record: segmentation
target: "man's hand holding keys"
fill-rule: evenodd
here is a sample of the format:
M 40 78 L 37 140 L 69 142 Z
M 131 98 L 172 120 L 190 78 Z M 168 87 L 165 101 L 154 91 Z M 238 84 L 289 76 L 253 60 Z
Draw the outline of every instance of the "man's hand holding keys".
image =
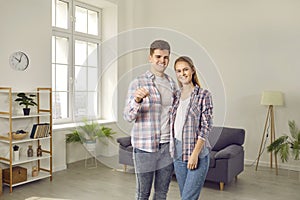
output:
M 150 95 L 149 91 L 145 88 L 139 88 L 135 91 L 134 96 L 134 100 L 138 103 L 140 103 L 144 100 L 142 99 Z

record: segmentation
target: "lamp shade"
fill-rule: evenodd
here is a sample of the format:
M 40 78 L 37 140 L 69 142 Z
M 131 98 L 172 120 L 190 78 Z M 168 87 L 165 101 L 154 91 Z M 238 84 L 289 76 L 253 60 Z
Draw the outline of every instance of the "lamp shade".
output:
M 262 94 L 261 101 L 261 105 L 274 105 L 278 106 L 283 105 L 283 93 L 279 91 L 264 91 Z

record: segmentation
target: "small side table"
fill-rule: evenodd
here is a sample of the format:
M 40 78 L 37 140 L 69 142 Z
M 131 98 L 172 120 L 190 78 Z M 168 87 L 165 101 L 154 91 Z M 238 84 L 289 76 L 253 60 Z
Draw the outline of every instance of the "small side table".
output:
M 96 142 L 92 142 L 88 141 L 84 143 L 85 149 L 86 147 L 85 163 L 85 168 L 97 168 L 96 150 Z M 90 159 L 90 164 L 89 162 Z

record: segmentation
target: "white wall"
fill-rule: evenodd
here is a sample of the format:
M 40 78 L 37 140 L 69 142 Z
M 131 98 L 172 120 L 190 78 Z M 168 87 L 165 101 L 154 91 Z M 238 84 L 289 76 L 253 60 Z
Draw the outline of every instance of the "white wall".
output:
M 1 29 L 0 42 L 1 46 L 0 51 L 0 71 L 1 69 L 0 78 L 0 85 L 3 86 L 11 87 L 15 90 L 24 90 L 26 91 L 35 89 L 37 87 L 51 87 L 51 36 L 52 32 L 51 21 L 51 0 L 46 0 L 42 1 L 36 0 L 30 0 L 26 1 L 18 0 L 12 0 L 10 1 L 0 0 L 0 25 Z M 8 58 L 14 51 L 23 51 L 29 56 L 29 66 L 26 71 L 14 71 L 9 65 Z

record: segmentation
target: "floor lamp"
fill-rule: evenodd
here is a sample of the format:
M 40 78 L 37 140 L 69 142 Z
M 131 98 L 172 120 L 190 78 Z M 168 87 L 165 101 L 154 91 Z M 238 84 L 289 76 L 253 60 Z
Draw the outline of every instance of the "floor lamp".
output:
M 277 91 L 264 91 L 262 94 L 261 101 L 261 105 L 267 105 L 268 109 L 265 124 L 261 142 L 256 165 L 256 172 L 258 167 L 258 166 L 261 154 L 262 154 L 263 150 L 264 149 L 262 149 L 265 137 L 268 126 L 270 127 L 270 141 L 271 143 L 275 141 L 275 131 L 274 112 L 274 106 L 279 106 L 283 105 L 283 95 L 281 92 Z M 276 173 L 277 176 L 278 174 L 277 157 L 275 153 L 274 154 Z M 273 168 L 273 152 L 271 152 L 270 155 L 270 168 Z

